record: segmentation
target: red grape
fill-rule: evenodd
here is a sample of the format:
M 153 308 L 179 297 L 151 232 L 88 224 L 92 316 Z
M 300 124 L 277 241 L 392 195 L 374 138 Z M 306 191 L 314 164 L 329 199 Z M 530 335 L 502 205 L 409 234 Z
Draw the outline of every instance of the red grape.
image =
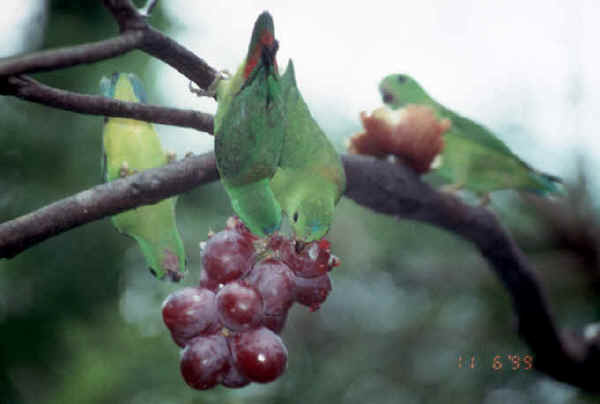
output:
M 262 327 L 252 330 L 237 334 L 229 340 L 234 363 L 239 372 L 252 381 L 262 383 L 266 383 L 274 380 L 280 376 L 284 371 L 287 363 L 287 350 L 280 337 L 266 328 Z
M 245 386 L 251 382 L 239 372 L 235 366 L 231 365 L 228 372 L 225 375 L 222 381 L 222 384 L 227 387 L 234 388 L 240 388 Z
M 280 334 L 284 327 L 287 317 L 287 311 L 286 313 L 271 315 L 264 315 L 262 321 L 262 325 L 268 328 L 277 334 Z
M 163 320 L 165 324 L 169 329 L 174 340 L 178 345 L 183 347 L 190 339 L 199 335 L 214 333 L 219 327 L 214 293 L 207 289 L 201 288 L 187 287 L 174 292 L 164 301 L 162 310 Z
M 202 256 L 202 261 L 207 277 L 219 283 L 226 283 L 242 276 L 251 268 L 254 262 L 253 258 L 255 251 L 253 244 L 237 232 L 233 230 L 223 230 L 208 239 L 204 248 Z
M 287 312 L 293 302 L 293 275 L 288 266 L 281 261 L 273 258 L 267 258 L 254 266 L 254 267 L 244 280 L 249 284 L 255 287 L 262 297 L 264 306 L 264 315 L 279 315 Z
M 222 284 L 208 277 L 208 276 L 205 270 L 202 270 L 200 276 L 200 280 L 199 285 L 200 287 L 208 289 L 215 293 L 217 293 L 220 288 Z
M 282 243 L 279 250 L 281 258 L 292 270 L 298 276 L 308 278 L 316 277 L 325 274 L 331 269 L 330 264 L 330 257 L 329 242 L 323 238 L 322 240 L 303 245 L 299 241 L 292 240 Z
M 214 335 L 206 337 L 198 337 L 192 340 L 188 346 L 183 350 L 180 366 L 181 373 L 187 384 L 193 388 L 201 390 L 212 388 L 223 380 L 224 376 L 231 366 L 229 361 L 230 353 L 225 338 L 221 335 Z
M 243 285 L 238 282 L 233 282 L 226 285 L 216 294 L 218 315 L 221 321 L 229 330 L 239 331 L 253 328 L 259 324 L 263 313 L 263 303 L 260 294 L 252 287 Z
M 285 237 L 277 232 L 275 232 L 268 238 L 267 242 L 267 246 L 270 250 L 275 251 L 277 251 L 281 249 L 285 244 L 290 242 L 291 240 Z
M 299 277 L 295 277 L 295 298 L 298 303 L 310 307 L 311 311 L 317 310 L 327 297 L 332 288 L 328 274 L 317 277 L 308 279 Z
M 278 335 L 284 328 L 289 309 L 294 301 L 307 306 L 314 312 L 325 301 L 331 290 L 331 282 L 327 273 L 341 262 L 330 251 L 330 243 L 325 239 L 307 243 L 275 233 L 269 237 L 262 239 L 252 233 L 238 217 L 228 218 L 226 229 L 218 233 L 210 232 L 207 242 L 201 242 L 203 270 L 200 274 L 200 288 L 187 287 L 171 294 L 163 304 L 163 319 L 176 343 L 183 347 L 180 368 L 186 383 L 196 389 L 208 389 L 218 384 L 233 388 L 243 387 L 252 382 L 265 383 L 275 380 L 284 372 L 287 365 L 287 349 Z
M 232 216 L 227 219 L 226 226 L 227 229 L 230 229 L 235 231 L 241 235 L 246 239 L 251 242 L 253 242 L 259 239 L 259 237 L 253 234 L 240 219 L 236 216 Z

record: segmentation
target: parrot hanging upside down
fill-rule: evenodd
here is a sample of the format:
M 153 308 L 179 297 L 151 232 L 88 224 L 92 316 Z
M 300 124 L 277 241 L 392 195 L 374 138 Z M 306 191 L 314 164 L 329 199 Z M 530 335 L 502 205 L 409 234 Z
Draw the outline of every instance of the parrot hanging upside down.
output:
M 184 248 L 176 226 L 175 212 L 176 196 L 154 204 L 140 207 L 112 216 L 113 226 L 120 232 L 136 240 L 152 273 L 161 279 L 166 277 L 177 282 L 184 276 L 186 262 Z M 106 117 L 103 131 L 103 169 L 105 181 L 111 181 L 130 174 L 163 165 L 168 162 L 168 156 L 162 148 L 157 134 L 150 123 L 126 118 Z M 134 74 L 114 73 L 111 78 L 104 77 L 100 84 L 104 96 L 130 102 L 145 102 L 145 92 L 141 82 Z
M 422 105 L 432 108 L 438 119 L 450 119 L 451 127 L 444 135 L 444 146 L 441 163 L 437 171 L 439 175 L 449 181 L 455 189 L 465 188 L 487 199 L 489 192 L 504 189 L 514 189 L 541 194 L 563 194 L 564 190 L 561 185 L 561 180 L 557 177 L 540 172 L 532 168 L 520 159 L 500 140 L 487 128 L 446 108 L 431 98 L 419 84 L 410 76 L 402 74 L 392 74 L 382 80 L 379 87 L 384 103 L 392 109 L 396 109 L 409 105 Z
M 325 236 L 331 224 L 335 207 L 345 189 L 345 174 L 340 158 L 333 146 L 312 116 L 297 86 L 293 64 L 291 59 L 281 81 L 281 85 L 287 113 L 287 122 L 285 139 L 281 156 L 279 169 L 271 181 L 271 187 L 288 218 L 297 238 L 307 242 L 319 239 Z
M 215 118 L 215 151 L 218 170 L 223 184 L 231 200 L 233 209 L 248 228 L 257 235 L 265 236 L 280 228 L 281 220 L 281 208 L 271 189 L 270 182 L 278 167 L 285 134 L 285 109 L 275 55 L 278 49 L 278 43 L 274 36 L 274 25 L 269 12 L 263 12 L 255 23 L 246 58 L 232 77 L 226 80 L 220 79 L 216 86 L 218 106 Z

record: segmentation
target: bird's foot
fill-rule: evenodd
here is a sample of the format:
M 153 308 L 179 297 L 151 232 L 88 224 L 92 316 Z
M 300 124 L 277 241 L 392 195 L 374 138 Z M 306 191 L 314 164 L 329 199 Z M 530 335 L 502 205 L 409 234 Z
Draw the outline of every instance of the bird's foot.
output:
M 168 151 L 166 154 L 167 159 L 167 163 L 171 163 L 175 161 L 176 159 L 176 153 L 171 151 Z
M 231 75 L 227 70 L 223 70 L 218 72 L 215 78 L 211 84 L 210 84 L 206 90 L 199 87 L 195 87 L 192 81 L 189 82 L 189 89 L 191 92 L 199 97 L 209 97 L 214 98 L 216 95 L 216 90 L 218 85 L 221 80 L 225 80 L 230 79 Z
M 490 204 L 491 200 L 490 193 L 488 192 L 484 193 L 486 194 L 481 195 L 479 202 L 479 207 L 486 207 Z
M 123 178 L 137 173 L 137 171 L 138 170 L 129 168 L 128 162 L 124 160 L 119 168 L 119 176 Z
M 127 161 L 123 161 L 120 167 L 119 168 L 119 175 L 120 177 L 124 177 L 128 176 L 130 171 L 129 168 Z
M 453 195 L 453 196 L 461 190 L 463 189 L 464 185 L 464 183 L 455 183 L 453 184 L 446 184 L 441 186 L 440 190 L 441 192 Z

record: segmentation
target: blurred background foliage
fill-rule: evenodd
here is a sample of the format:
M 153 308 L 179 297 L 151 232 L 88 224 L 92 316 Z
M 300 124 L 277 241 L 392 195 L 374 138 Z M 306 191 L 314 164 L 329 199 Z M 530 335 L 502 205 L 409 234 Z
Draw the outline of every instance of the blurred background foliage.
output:
M 130 403 L 134 404 L 183 403 L 487 403 L 589 403 L 598 399 L 530 370 L 512 370 L 507 355 L 526 356 L 531 351 L 517 338 L 510 298 L 474 248 L 450 233 L 423 224 L 377 215 L 343 198 L 329 237 L 343 264 L 332 273 L 334 289 L 325 305 L 316 313 L 294 306 L 282 336 L 290 352 L 287 373 L 275 383 L 234 390 L 219 388 L 202 393 L 188 389 L 179 374 L 179 352 L 161 321 L 161 301 L 172 291 L 182 286 L 155 281 L 145 268 L 143 258 L 133 241 L 118 234 L 106 219 L 91 223 L 49 240 L 0 265 L 0 403 Z M 100 183 L 101 117 L 84 116 L 10 99 L 0 99 L 0 220 L 5 221 Z M 495 194 L 493 205 L 537 270 L 560 325 L 577 328 L 600 317 L 597 216 L 591 207 L 596 203 L 585 186 L 589 173 L 582 164 L 578 183 L 572 185 L 571 197 L 560 205 L 522 198 L 511 192 Z M 221 229 L 231 209 L 221 185 L 212 183 L 179 197 L 178 220 L 189 258 L 189 274 L 183 284 L 196 284 L 201 266 L 198 244 L 210 229 Z M 47 48 L 99 40 L 113 35 L 117 26 L 98 1 L 50 1 L 42 47 Z M 100 76 L 116 71 L 135 71 L 146 84 L 151 102 L 161 104 L 161 96 L 155 89 L 157 63 L 139 51 L 104 62 L 35 76 L 46 84 L 78 92 L 97 93 Z M 332 137 L 345 138 L 352 134 L 357 123 L 329 122 Z M 153 26 L 168 33 L 171 23 L 158 5 L 152 17 Z M 494 371 L 491 360 L 499 354 L 504 368 Z M 474 356 L 475 368 L 464 366 Z M 466 362 L 459 368 L 459 355 Z

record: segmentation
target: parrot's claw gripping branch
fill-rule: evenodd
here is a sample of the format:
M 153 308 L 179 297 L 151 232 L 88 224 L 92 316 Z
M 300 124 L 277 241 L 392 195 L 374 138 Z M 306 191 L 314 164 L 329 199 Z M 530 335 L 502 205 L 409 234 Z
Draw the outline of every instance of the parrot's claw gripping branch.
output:
M 216 83 L 220 80 L 216 79 L 215 80 L 211 85 L 210 84 L 208 89 L 206 89 L 206 90 L 196 86 L 194 84 L 191 80 L 188 86 L 189 91 L 197 96 L 197 97 L 201 97 L 216 98 Z
M 585 337 L 574 333 L 558 332 L 540 287 L 526 258 L 492 212 L 485 208 L 467 205 L 455 197 L 435 190 L 421 181 L 416 173 L 403 164 L 392 164 L 357 155 L 345 155 L 343 160 L 347 181 L 346 196 L 369 209 L 399 218 L 422 221 L 443 228 L 472 242 L 496 273 L 512 297 L 521 335 L 534 352 L 536 368 L 559 380 L 590 391 L 600 391 L 597 376 L 600 372 L 600 339 L 597 332 L 586 331 Z M 169 64 L 199 86 L 208 89 L 218 76 L 217 72 L 199 57 L 148 25 L 146 17 L 156 2 L 152 0 L 140 11 L 128 0 L 102 0 L 119 25 L 120 33 L 117 37 L 103 41 L 0 60 L 0 94 L 11 95 L 33 102 L 80 113 L 124 117 L 185 127 L 191 127 L 213 134 L 213 116 L 196 111 L 186 111 L 114 100 L 104 97 L 78 94 L 48 87 L 24 75 L 28 73 L 48 71 L 112 58 L 137 48 Z M 214 154 L 194 156 L 91 188 L 9 221 L 0 224 L 0 258 L 10 258 L 47 239 L 76 227 L 132 208 L 157 202 L 218 179 Z
M 142 7 L 139 11 L 140 14 L 147 18 L 151 15 L 153 9 L 156 5 L 158 2 L 158 0 L 148 0 L 144 7 Z
M 230 71 L 224 70 L 220 70 L 217 74 L 215 78 L 211 84 L 210 84 L 206 90 L 196 86 L 194 84 L 191 80 L 189 83 L 189 90 L 194 94 L 199 97 L 203 97 L 216 98 L 217 88 L 221 80 L 226 80 L 230 79 L 231 75 Z
M 455 195 L 458 194 L 463 188 L 464 190 L 464 184 L 462 183 L 458 183 L 454 184 L 445 184 L 441 186 L 440 191 L 451 195 Z

